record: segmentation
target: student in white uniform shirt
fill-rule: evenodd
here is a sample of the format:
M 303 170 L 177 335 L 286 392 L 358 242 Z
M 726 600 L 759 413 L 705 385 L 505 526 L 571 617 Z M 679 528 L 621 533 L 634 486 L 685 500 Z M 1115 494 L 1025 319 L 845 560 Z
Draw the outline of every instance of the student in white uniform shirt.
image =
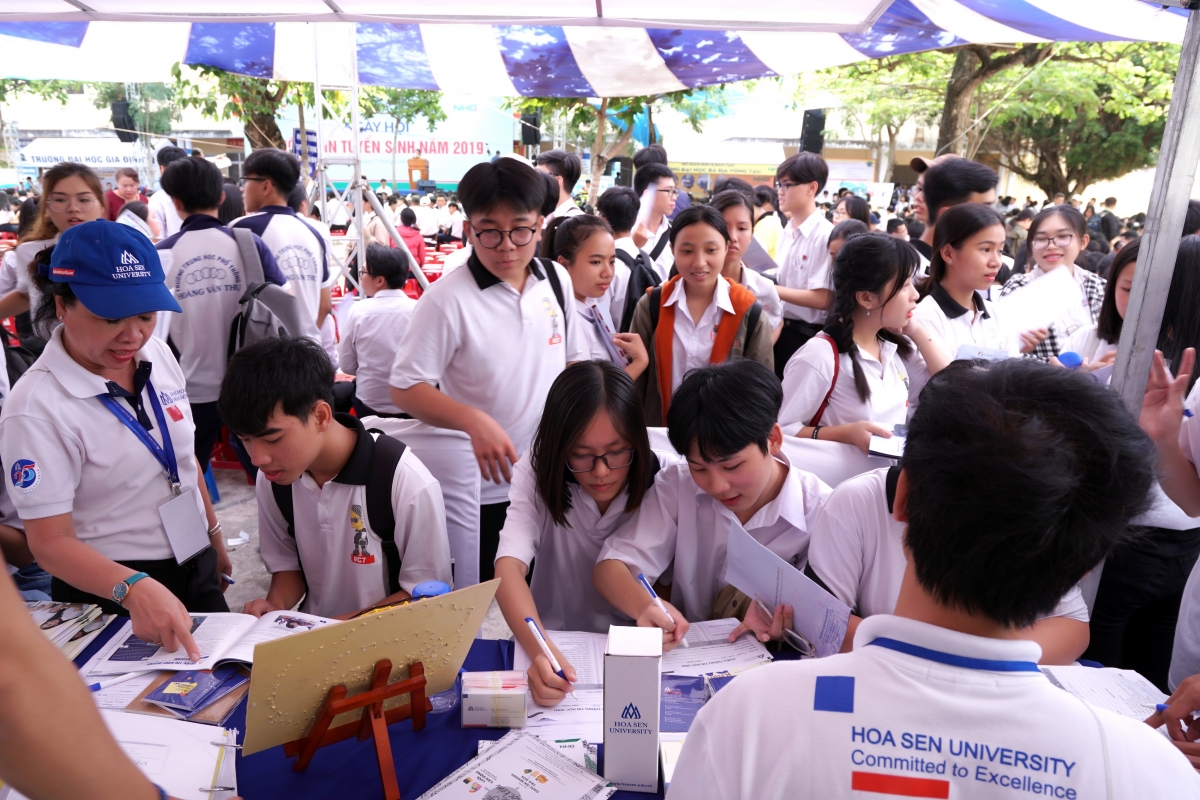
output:
M 1056 301 L 1057 318 L 1048 327 L 1048 335 L 1032 350 L 1035 357 L 1046 361 L 1064 351 L 1063 342 L 1079 328 L 1093 325 L 1097 322 L 1105 288 L 1105 280 L 1075 263 L 1090 241 L 1085 220 L 1080 212 L 1069 205 L 1047 207 L 1035 217 L 1030 227 L 1028 237 L 1029 259 L 1034 266 L 1027 272 L 1013 275 L 1001 290 L 1000 297 L 1006 297 L 1055 270 L 1062 268 L 1067 270 L 1075 280 L 1069 281 Z
M 39 263 L 50 260 L 51 253 L 42 253 L 55 247 L 61 233 L 74 226 L 105 218 L 104 194 L 99 179 L 91 168 L 83 164 L 62 161 L 42 174 L 43 194 L 32 231 L 23 237 L 14 252 L 14 269 L 17 287 L 0 299 L 0 319 L 36 310 L 42 300 L 33 277 Z M 38 323 L 34 327 L 34 334 L 41 339 L 47 338 L 55 323 L 53 316 L 48 320 Z
M 790 219 L 779 238 L 775 260 L 779 267 L 777 275 L 777 291 L 784 304 L 784 330 L 775 345 L 775 373 L 782 379 L 785 367 L 793 354 L 822 329 L 832 302 L 831 264 L 828 254 L 828 238 L 833 226 L 817 208 L 816 199 L 823 189 L 828 178 L 828 165 L 820 155 L 801 151 L 782 162 L 777 168 L 776 179 L 780 210 L 790 215 Z
M 455 200 L 448 203 L 447 231 L 448 237 L 447 241 L 456 242 L 463 242 L 463 223 L 465 218 L 461 212 L 459 205 Z
M 303 612 L 346 620 L 360 611 L 407 599 L 416 585 L 428 581 L 452 582 L 444 503 L 439 484 L 410 449 L 383 434 L 371 434 L 356 417 L 332 412 L 334 369 L 319 346 L 305 338 L 269 338 L 239 350 L 230 361 L 220 396 L 221 412 L 231 430 L 240 437 L 259 471 L 256 488 L 262 558 L 272 577 L 267 597 L 248 601 L 243 612 L 256 615 L 292 608 L 304 597 Z
M 889 439 L 897 425 L 906 424 L 911 384 L 942 369 L 951 360 L 939 343 L 913 316 L 918 294 L 911 281 L 917 264 L 917 253 L 909 245 L 883 233 L 869 233 L 849 238 L 839 252 L 832 278 L 837 288 L 834 310 L 824 330 L 797 351 L 785 369 L 783 406 L 779 420 L 788 435 L 850 443 L 867 452 L 872 433 Z
M 575 363 L 562 372 L 552 385 L 532 448 L 515 466 L 510 506 L 496 556 L 495 574 L 502 581 L 495 597 L 515 637 L 534 658 L 529 674 L 529 684 L 534 700 L 542 705 L 556 705 L 570 688 L 551 668 L 524 621 L 532 616 L 543 630 L 606 632 L 611 624 L 630 624 L 595 591 L 590 581 L 597 557 L 608 538 L 632 517 L 644 500 L 654 496 L 650 488 L 661 465 L 676 459 L 650 450 L 640 402 L 630 378 L 609 361 L 598 360 Z M 554 644 L 552 633 L 546 638 L 570 682 L 576 681 L 575 669 Z M 525 583 L 530 564 L 535 564 L 531 583 Z
M 1105 292 L 1096 325 L 1081 327 L 1067 339 L 1062 348 L 1064 352 L 1074 352 L 1080 355 L 1089 371 L 1093 371 L 1114 365 L 1124 318 L 1128 307 L 1137 260 L 1140 253 L 1140 237 L 1118 251 L 1110 268 L 1110 279 L 1106 281 Z M 1169 330 L 1168 321 L 1164 316 L 1163 331 Z M 1177 301 L 1171 306 L 1178 310 L 1180 305 Z
M 850 651 L 859 622 L 872 616 L 893 613 L 903 580 L 907 560 L 903 547 L 904 524 L 893 517 L 894 503 L 899 467 L 874 470 L 851 478 L 837 486 L 818 514 L 812 528 L 806 574 L 853 610 L 842 651 Z M 1042 649 L 1041 664 L 1071 664 L 1082 655 L 1089 642 L 1088 610 L 1079 587 L 1072 587 L 1053 610 L 1024 631 L 1021 637 L 1036 641 Z
M 192 639 L 189 612 L 227 612 L 219 572 L 228 576 L 232 570 L 193 450 L 194 431 L 184 375 L 165 343 L 152 336 L 157 311 L 181 311 L 166 286 L 156 250 L 146 237 L 126 226 L 95 220 L 69 229 L 59 240 L 50 263 L 41 265 L 37 278 L 42 300 L 37 317 L 55 316 L 60 323 L 42 355 L 16 385 L 0 416 L 0 459 L 8 471 L 9 495 L 23 520 L 32 554 L 54 578 L 50 592 L 56 601 L 97 603 L 108 612 L 131 616 L 134 632 L 147 642 L 161 642 L 172 651 L 181 644 L 194 659 L 199 651 Z M 167 517 L 159 515 L 166 503 L 172 504 Z
M 994 306 L 985 296 L 1003 265 L 1000 258 L 1005 238 L 1005 229 L 1001 219 L 991 207 L 978 203 L 955 205 L 939 214 L 934 235 L 933 252 L 927 284 L 929 291 L 917 306 L 914 317 L 939 339 L 951 357 L 956 357 L 961 347 L 980 348 L 1016 356 L 1022 351 L 1029 352 L 1049 331 L 1041 331 L 1014 338 L 997 320 Z
M 250 229 L 266 243 L 287 280 L 292 293 L 299 298 L 314 324 L 307 334 L 316 341 L 321 341 L 320 330 L 332 307 L 331 288 L 335 277 L 331 275 L 326 242 L 316 228 L 287 204 L 289 195 L 300 179 L 300 164 L 294 155 L 271 147 L 254 151 L 243 163 L 241 183 L 247 215 L 231 223 L 229 227 Z
M 392 402 L 389 382 L 395 353 L 411 319 L 417 303 L 403 291 L 409 275 L 407 259 L 402 251 L 372 243 L 367 248 L 365 269 L 360 274 L 360 285 L 365 295 L 350 306 L 342 325 L 342 337 L 339 346 L 339 366 L 342 372 L 355 376 L 355 411 L 358 416 L 398 416 L 404 412 Z
M 543 233 L 542 258 L 562 264 L 570 274 L 574 291 L 575 307 L 586 360 L 602 359 L 610 361 L 623 369 L 636 381 L 650 361 L 643 340 L 635 333 L 619 333 L 603 301 L 608 296 L 616 271 L 615 245 L 608 223 L 596 216 L 581 214 L 554 219 Z
M 162 237 L 171 236 L 179 232 L 184 220 L 173 202 L 173 198 L 164 188 L 151 194 L 147 202 L 149 213 L 156 218 Z M 169 165 L 181 159 L 189 157 L 186 151 L 180 147 L 167 145 L 159 149 L 156 154 L 156 159 L 161 176 Z
M 723 276 L 750 289 L 755 295 L 770 325 L 772 345 L 777 341 L 782 331 L 782 316 L 783 306 L 773 282 L 755 271 L 746 268 L 741 259 L 754 238 L 753 213 L 753 204 L 744 194 L 735 190 L 726 190 L 715 196 L 709 204 L 723 215 L 730 237 L 730 241 L 722 272 Z
M 689 731 L 667 797 L 706 800 L 845 797 L 860 793 L 1006 800 L 1021 795 L 1086 798 L 1200 797 L 1200 778 L 1160 734 L 1144 724 L 1086 704 L 1046 680 L 1037 667 L 1041 647 L 1017 638 L 1021 629 L 1046 613 L 1126 535 L 1128 521 L 1146 507 L 1155 476 L 1155 452 L 1115 395 L 1079 374 L 1012 359 L 933 378 L 912 421 L 895 499 L 895 516 L 906 523 L 905 545 L 910 555 L 894 614 L 866 618 L 856 630 L 853 653 L 771 665 L 742 674 L 701 709 Z M 996 498 L 1021 497 L 1021 502 L 996 505 Z
M 418 230 L 427 239 L 435 239 L 438 229 L 437 212 L 433 209 L 429 195 L 421 195 L 417 204 L 413 209 L 417 216 Z
M 544 225 L 547 225 L 554 219 L 582 214 L 583 210 L 573 201 L 572 194 L 581 174 L 582 164 L 579 156 L 557 149 L 539 153 L 536 162 L 537 169 L 553 176 L 557 191 L 556 196 L 557 202 L 553 212 L 546 216 Z
M 616 258 L 614 279 L 608 291 L 610 316 L 621 332 L 628 331 L 636 303 L 648 288 L 662 282 L 650 257 L 635 244 L 631 234 L 632 228 L 636 223 L 639 206 L 638 196 L 631 188 L 615 186 L 604 191 L 596 201 L 596 214 L 612 226 Z
M 390 381 L 394 405 L 428 424 L 468 433 L 484 479 L 481 491 L 480 580 L 492 577 L 495 551 L 507 507 L 511 467 L 528 448 L 552 382 L 568 363 L 583 359 L 580 325 L 574 309 L 571 276 L 561 265 L 535 260 L 537 236 L 542 230 L 540 208 L 546 192 L 542 174 L 513 158 L 499 158 L 494 162 L 477 164 L 465 174 L 457 189 L 468 218 L 464 228 L 474 249 L 466 266 L 440 278 L 422 295 L 393 363 Z
M 664 163 L 648 163 L 636 169 L 633 190 L 639 199 L 639 207 L 645 200 L 647 191 L 651 191 L 647 216 L 643 220 L 639 209 L 639 218 L 632 230 L 632 237 L 635 244 L 650 256 L 661 281 L 665 281 L 669 277 L 674 260 L 670 244 L 671 216 L 674 210 L 679 191 L 676 185 L 676 176 Z
M 241 310 L 240 300 L 247 287 L 240 247 L 231 229 L 221 225 L 216 215 L 225 195 L 219 168 L 204 159 L 184 158 L 171 163 L 162 175 L 162 184 L 185 221 L 179 231 L 156 245 L 168 286 L 184 311 L 180 315 L 165 314 L 158 331 L 179 352 L 180 366 L 186 376 L 189 399 L 196 428 L 194 444 L 196 458 L 205 472 L 222 426 L 217 401 L 228 356 L 231 324 Z M 266 243 L 251 233 L 266 282 L 283 286 L 286 281 Z
M 612 606 L 642 626 L 663 628 L 665 649 L 675 647 L 686 633 L 688 622 L 709 619 L 715 611 L 724 615 L 728 598 L 721 596 L 729 526 L 735 521 L 778 556 L 802 569 L 806 561 L 811 522 L 832 490 L 813 475 L 790 463 L 782 452 L 783 433 L 776 421 L 782 397 L 778 380 L 767 366 L 743 358 L 690 372 L 675 395 L 668 416 L 668 436 L 676 451 L 686 455 L 686 463 L 667 466 L 657 476 L 652 497 L 648 495 L 634 519 L 608 540 L 600 554 L 593 577 L 594 586 Z M 641 572 L 652 583 L 671 571 L 671 589 L 668 620 L 634 577 Z M 774 621 L 763 621 L 747 613 L 745 623 L 734 631 L 731 641 L 753 626 L 762 639 L 771 623 L 783 623 L 788 611 L 778 606 Z

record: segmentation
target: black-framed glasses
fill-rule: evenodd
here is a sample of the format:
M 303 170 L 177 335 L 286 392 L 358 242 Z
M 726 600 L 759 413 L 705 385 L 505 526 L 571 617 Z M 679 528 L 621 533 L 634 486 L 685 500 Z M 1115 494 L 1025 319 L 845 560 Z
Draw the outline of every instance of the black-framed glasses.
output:
M 1075 234 L 1071 233 L 1067 233 L 1051 237 L 1040 237 L 1034 238 L 1031 242 L 1033 249 L 1046 249 L 1052 241 L 1055 246 L 1061 248 L 1068 247 L 1075 238 Z
M 244 187 L 247 181 L 262 182 L 268 181 L 271 179 L 264 177 L 254 177 L 244 176 L 239 178 L 238 185 Z
M 501 245 L 506 235 L 512 244 L 517 247 L 526 246 L 533 240 L 538 231 L 532 227 L 520 226 L 509 230 L 486 229 L 477 231 L 475 235 L 480 245 L 488 249 L 495 249 Z
M 775 188 L 777 192 L 785 192 L 789 189 L 800 184 L 783 181 L 775 183 Z
M 635 450 L 631 448 L 596 456 L 592 455 L 567 455 L 567 469 L 574 473 L 584 473 L 593 471 L 598 461 L 603 461 L 607 469 L 611 471 L 625 468 L 631 465 L 634 458 Z

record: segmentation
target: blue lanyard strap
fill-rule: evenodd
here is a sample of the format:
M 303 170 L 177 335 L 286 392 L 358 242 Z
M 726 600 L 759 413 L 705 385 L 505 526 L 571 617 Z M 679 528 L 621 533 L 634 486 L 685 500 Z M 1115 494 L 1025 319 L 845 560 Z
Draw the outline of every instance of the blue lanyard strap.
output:
M 180 481 L 176 457 L 161 405 L 152 385 L 148 379 L 145 386 L 163 441 L 161 446 L 133 415 L 112 396 L 105 394 L 96 396 L 127 428 L 135 434 L 150 451 L 166 472 L 174 493 L 178 496 L 181 492 Z
M 878 646 L 917 657 L 952 666 L 987 671 L 1014 672 L 1040 672 L 1035 662 L 983 659 L 957 655 L 934 650 L 890 638 L 880 637 L 869 642 L 867 646 Z

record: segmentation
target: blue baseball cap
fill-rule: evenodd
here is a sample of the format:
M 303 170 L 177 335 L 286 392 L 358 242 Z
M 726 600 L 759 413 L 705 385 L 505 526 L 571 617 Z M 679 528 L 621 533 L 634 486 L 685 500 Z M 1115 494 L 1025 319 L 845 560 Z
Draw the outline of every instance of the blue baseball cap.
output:
M 74 226 L 63 232 L 53 250 L 50 264 L 41 266 L 43 276 L 55 283 L 68 283 L 76 296 L 90 312 L 106 319 L 118 319 L 160 311 L 181 312 L 181 308 L 165 283 L 165 275 L 156 249 L 146 236 L 132 227 L 103 220 L 98 220 Z

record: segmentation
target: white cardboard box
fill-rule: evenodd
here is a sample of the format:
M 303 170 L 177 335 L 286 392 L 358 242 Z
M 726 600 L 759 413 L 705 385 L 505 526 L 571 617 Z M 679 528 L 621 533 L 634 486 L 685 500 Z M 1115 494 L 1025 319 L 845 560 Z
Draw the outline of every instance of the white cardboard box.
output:
M 659 702 L 662 644 L 662 635 L 660 629 L 617 626 L 610 626 L 604 662 L 604 777 L 613 785 L 623 790 L 651 793 L 657 792 L 659 787 Z

